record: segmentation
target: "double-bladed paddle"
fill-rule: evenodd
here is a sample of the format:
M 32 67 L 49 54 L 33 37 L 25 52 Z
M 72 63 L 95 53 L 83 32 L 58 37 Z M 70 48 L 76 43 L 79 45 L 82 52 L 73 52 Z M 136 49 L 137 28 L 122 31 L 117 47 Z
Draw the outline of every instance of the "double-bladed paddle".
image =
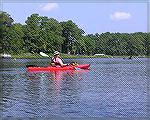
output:
M 39 54 L 44 57 L 47 57 L 52 58 L 46 54 L 42 52 L 39 53 Z M 39 67 L 36 65 L 26 65 L 27 69 L 29 67 Z

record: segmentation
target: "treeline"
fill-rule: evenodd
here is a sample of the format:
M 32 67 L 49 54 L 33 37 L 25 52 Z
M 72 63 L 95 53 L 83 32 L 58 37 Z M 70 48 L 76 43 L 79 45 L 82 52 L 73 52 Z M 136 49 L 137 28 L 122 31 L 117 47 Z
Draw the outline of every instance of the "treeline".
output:
M 19 23 L 14 23 L 14 22 L 13 18 L 7 13 L 2 11 L 0 13 L 0 52 L 3 53 L 8 53 L 19 54 L 27 52 L 36 53 L 40 53 L 38 52 L 42 51 L 46 53 L 52 53 L 56 50 L 60 51 L 61 53 L 70 54 L 82 54 L 89 55 L 98 54 L 117 55 L 150 55 L 150 33 L 144 33 L 140 32 L 134 33 L 110 33 L 108 32 L 100 34 L 96 33 L 97 34 L 87 34 L 86 36 L 84 30 L 81 29 L 71 20 L 60 22 L 53 18 L 49 18 L 45 16 L 39 16 L 39 14 L 33 14 L 27 18 L 24 25 L 23 25 Z

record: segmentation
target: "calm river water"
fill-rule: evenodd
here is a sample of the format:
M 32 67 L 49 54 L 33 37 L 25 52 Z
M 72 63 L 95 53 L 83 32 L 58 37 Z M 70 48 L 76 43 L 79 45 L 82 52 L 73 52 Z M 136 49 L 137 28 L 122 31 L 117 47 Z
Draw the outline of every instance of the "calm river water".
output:
M 90 70 L 63 71 L 53 72 L 37 72 L 35 73 L 26 71 L 26 65 L 30 65 L 32 64 L 42 66 L 47 66 L 49 63 L 49 59 L 3 59 L 0 60 L 1 65 L 0 74 L 1 78 L 0 83 L 2 90 L 0 93 L 0 108 L 2 115 L 2 119 L 23 118 L 37 118 L 41 120 L 44 116 L 44 120 L 50 118 L 57 119 L 68 119 L 73 118 L 84 119 L 96 117 L 97 118 L 115 118 L 115 120 L 119 118 L 129 119 L 131 118 L 136 120 L 139 119 L 145 119 L 149 117 L 150 111 L 150 101 L 149 97 L 150 85 L 150 70 L 149 72 L 150 64 L 150 59 L 146 58 L 138 58 L 130 60 L 125 60 L 121 58 L 95 58 L 93 59 L 65 59 L 65 62 L 77 61 L 80 64 L 88 63 L 91 64 Z

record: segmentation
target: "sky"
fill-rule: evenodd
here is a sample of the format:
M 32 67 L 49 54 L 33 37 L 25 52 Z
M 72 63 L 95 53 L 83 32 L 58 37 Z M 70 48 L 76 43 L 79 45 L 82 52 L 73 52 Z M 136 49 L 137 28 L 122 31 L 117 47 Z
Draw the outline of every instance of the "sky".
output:
M 52 2 L 54 3 L 48 2 L 44 3 L 40 2 L 16 2 L 12 3 L 8 2 L 3 2 L 2 5 L 2 11 L 6 12 L 12 17 L 15 22 L 15 23 L 19 23 L 24 24 L 27 19 L 31 14 L 36 13 L 40 15 L 41 16 L 46 16 L 50 18 L 54 18 L 60 22 L 64 21 L 71 20 L 80 28 L 84 30 L 86 34 L 94 34 L 99 33 L 99 34 L 107 32 L 116 33 L 116 32 L 123 33 L 145 32 L 149 31 L 148 30 L 148 10 L 147 3 L 141 2 L 119 2 L 111 2 L 113 3 L 105 2 L 78 2 L 73 3 L 65 2 L 64 3 L 58 2 Z

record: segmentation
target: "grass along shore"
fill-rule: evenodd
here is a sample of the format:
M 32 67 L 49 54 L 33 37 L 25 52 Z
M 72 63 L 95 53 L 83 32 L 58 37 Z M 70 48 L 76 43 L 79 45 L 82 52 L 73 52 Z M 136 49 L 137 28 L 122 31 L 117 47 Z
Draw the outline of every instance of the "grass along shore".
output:
M 61 57 L 64 58 L 68 59 L 68 58 L 72 59 L 71 58 L 75 59 L 76 58 L 129 58 L 129 56 L 118 56 L 104 55 L 95 55 L 97 56 L 93 55 L 75 55 L 61 54 Z M 15 59 L 35 59 L 46 58 L 48 57 L 44 57 L 37 53 L 21 53 L 23 54 L 15 55 L 11 54 L 12 58 Z M 150 58 L 150 56 L 134 56 L 131 58 Z M 46 54 L 49 55 L 51 57 L 53 57 L 53 54 Z
M 34 59 L 42 58 L 46 58 L 48 57 L 44 57 L 37 53 L 21 53 L 23 54 L 16 55 L 12 55 L 11 54 L 12 58 L 17 59 L 33 59 L 36 58 Z M 109 55 L 101 56 L 87 55 L 75 55 L 61 54 L 62 59 L 63 58 L 67 58 L 65 59 L 70 58 L 70 59 L 73 58 L 111 58 L 113 57 Z M 48 56 L 53 57 L 53 54 L 47 54 Z

